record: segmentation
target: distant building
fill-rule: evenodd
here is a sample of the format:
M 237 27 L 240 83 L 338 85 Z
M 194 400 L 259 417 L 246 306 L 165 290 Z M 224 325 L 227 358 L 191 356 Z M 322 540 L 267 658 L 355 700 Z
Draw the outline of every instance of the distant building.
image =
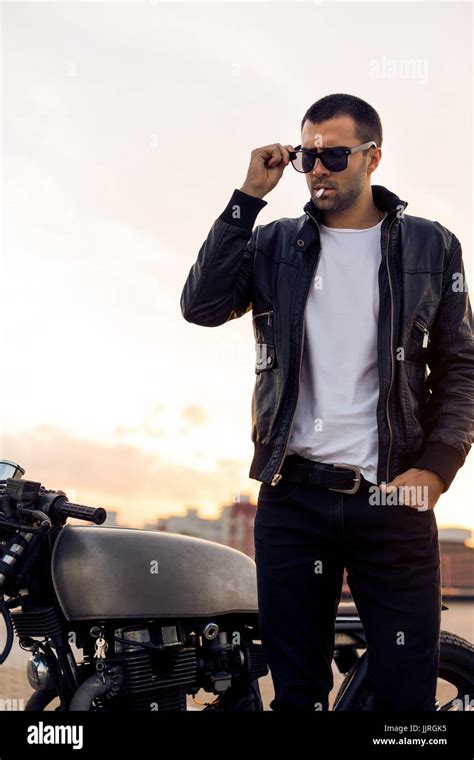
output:
M 223 543 L 248 555 L 253 559 L 255 558 L 254 535 L 253 530 L 256 511 L 256 505 L 250 501 L 248 496 L 240 495 L 239 499 L 235 501 L 230 505 L 224 507 L 221 518 L 223 526 Z
M 468 541 L 472 539 L 472 531 L 467 529 L 450 527 L 448 528 L 441 528 L 438 530 L 439 540 L 441 542 L 456 542 L 464 544 L 467 540 Z
M 222 527 L 219 520 L 206 519 L 199 517 L 197 508 L 190 508 L 185 515 L 181 516 L 177 515 L 173 515 L 167 518 L 163 518 L 159 519 L 155 529 L 168 532 L 192 536 L 222 543 Z
M 218 519 L 205 519 L 200 517 L 196 508 L 189 508 L 186 514 L 182 516 L 173 515 L 167 518 L 162 518 L 154 525 L 147 524 L 146 528 L 193 536 L 224 544 L 243 552 L 253 559 L 255 555 L 253 533 L 253 528 L 256 510 L 256 505 L 251 502 L 249 497 L 245 495 L 240 495 L 238 500 L 229 505 L 224 506 Z
M 474 596 L 474 549 L 471 531 L 459 529 L 445 529 L 439 531 L 441 564 L 441 573 L 442 585 L 446 595 L 459 595 Z
M 254 535 L 254 523 L 257 505 L 251 502 L 248 495 L 239 495 L 232 503 L 224 506 L 218 519 L 205 519 L 200 517 L 196 508 L 189 508 L 186 514 L 182 516 L 173 515 L 154 524 L 147 524 L 146 528 L 193 536 L 227 545 L 240 551 L 255 559 Z M 439 529 L 442 587 L 445 595 L 474 597 L 474 543 L 471 531 L 460 528 Z M 350 596 L 345 573 L 343 591 L 345 597 Z

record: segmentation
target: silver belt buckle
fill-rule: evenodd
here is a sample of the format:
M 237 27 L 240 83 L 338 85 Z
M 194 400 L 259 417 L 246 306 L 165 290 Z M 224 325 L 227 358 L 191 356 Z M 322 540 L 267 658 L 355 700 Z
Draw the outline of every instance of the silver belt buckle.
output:
M 349 469 L 353 471 L 355 475 L 355 485 L 350 489 L 345 489 L 327 488 L 330 490 L 351 494 L 357 492 L 360 486 L 361 482 L 361 472 L 359 467 L 348 464 L 342 463 L 332 463 L 332 466 L 336 468 Z

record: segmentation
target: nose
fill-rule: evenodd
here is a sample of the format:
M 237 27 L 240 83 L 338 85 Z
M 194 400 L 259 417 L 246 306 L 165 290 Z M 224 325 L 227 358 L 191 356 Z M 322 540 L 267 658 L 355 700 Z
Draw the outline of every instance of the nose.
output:
M 311 172 L 312 175 L 318 178 L 324 175 L 324 176 L 328 176 L 330 173 L 322 163 L 320 159 L 316 157 L 315 164 L 312 171 Z

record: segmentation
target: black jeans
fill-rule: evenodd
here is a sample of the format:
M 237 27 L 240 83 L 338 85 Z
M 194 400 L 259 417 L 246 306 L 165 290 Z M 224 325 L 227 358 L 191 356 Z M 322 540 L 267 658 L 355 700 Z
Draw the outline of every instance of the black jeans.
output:
M 334 623 L 341 592 L 344 568 L 367 637 L 368 677 L 375 710 L 434 710 L 438 665 L 441 600 L 438 531 L 433 509 L 423 512 L 404 505 L 375 505 L 369 502 L 371 484 L 364 479 L 358 492 L 348 495 L 317 486 L 291 482 L 283 478 L 275 487 L 261 483 L 254 528 L 261 642 L 272 676 L 276 696 L 270 704 L 271 710 L 308 711 L 328 708 L 328 695 L 333 685 L 331 663 L 334 646 Z

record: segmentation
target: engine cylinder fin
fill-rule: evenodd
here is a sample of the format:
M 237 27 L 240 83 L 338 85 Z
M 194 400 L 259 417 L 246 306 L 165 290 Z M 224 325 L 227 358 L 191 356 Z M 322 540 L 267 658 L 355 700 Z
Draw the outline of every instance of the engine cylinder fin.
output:
M 165 711 L 186 709 L 187 686 L 195 684 L 197 668 L 196 653 L 193 648 L 184 648 L 163 653 L 135 652 L 131 651 L 111 656 L 108 662 L 121 665 L 123 680 L 120 694 L 111 698 L 101 697 L 98 703 L 107 709 L 113 706 L 134 710 L 152 710 Z
M 56 611 L 53 607 L 40 607 L 30 611 L 19 611 L 10 613 L 13 624 L 18 637 L 39 637 L 43 638 L 56 636 L 60 635 L 62 630 L 60 621 Z

